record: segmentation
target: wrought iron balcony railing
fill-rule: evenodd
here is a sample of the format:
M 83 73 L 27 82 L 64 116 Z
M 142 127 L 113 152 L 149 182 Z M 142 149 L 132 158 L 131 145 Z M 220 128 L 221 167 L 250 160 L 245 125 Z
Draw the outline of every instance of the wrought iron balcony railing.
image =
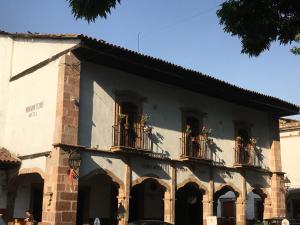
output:
M 235 147 L 235 165 L 248 166 L 261 167 L 261 155 L 256 147 L 250 144 L 247 144 L 236 142 Z
M 191 135 L 184 134 L 184 137 L 180 139 L 181 141 L 181 156 L 179 156 L 183 159 L 187 159 L 206 160 L 212 160 L 212 153 L 208 145 L 209 140 L 208 139 L 203 137 L 204 136 L 194 137 L 189 136 Z
M 136 124 L 135 126 L 128 126 L 127 124 L 123 124 L 119 123 L 121 124 L 115 125 L 112 128 L 112 141 L 113 143 L 112 150 L 135 150 L 152 151 L 152 133 L 151 129 L 140 124 Z

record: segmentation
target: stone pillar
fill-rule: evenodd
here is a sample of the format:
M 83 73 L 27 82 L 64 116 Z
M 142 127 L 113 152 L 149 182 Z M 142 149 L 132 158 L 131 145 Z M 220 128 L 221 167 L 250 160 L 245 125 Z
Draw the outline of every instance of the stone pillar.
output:
M 245 171 L 241 171 L 242 187 L 242 188 L 241 192 L 236 201 L 236 225 L 246 225 L 246 213 L 247 195 L 247 191 L 245 175 Z
M 283 173 L 273 173 L 271 179 L 271 192 L 272 212 L 272 217 L 285 217 L 285 191 L 282 183 L 283 177 L 284 176 Z
M 241 197 L 239 197 L 236 201 L 236 225 L 246 225 L 246 200 Z
M 78 180 L 74 179 L 72 186 L 68 181 L 68 170 L 69 172 L 68 160 L 69 154 L 63 150 L 59 147 L 57 147 L 52 150 L 51 154 L 51 158 L 47 160 L 47 173 L 45 179 L 44 187 L 43 210 L 43 214 L 42 219 L 43 225 L 56 225 L 60 224 L 67 225 L 72 225 L 76 224 L 77 202 Z
M 73 185 L 67 180 L 70 178 L 68 161 L 70 148 L 66 149 L 62 149 L 61 146 L 66 145 L 77 145 L 78 133 L 79 105 L 80 71 L 80 62 L 72 53 L 68 53 L 60 58 L 58 81 L 57 103 L 55 127 L 54 140 L 55 146 L 47 159 L 44 186 L 43 210 L 42 223 L 45 225 L 76 225 L 77 202 L 78 180 L 73 178 Z
M 213 202 L 214 190 L 213 172 L 213 168 L 211 166 L 210 171 L 210 176 L 209 187 L 207 192 L 203 197 L 203 225 L 206 225 L 207 223 L 206 218 L 209 216 L 213 216 L 213 208 L 214 200 Z
M 126 214 L 125 216 L 126 212 L 125 205 L 126 197 L 124 191 L 119 189 L 119 194 L 117 198 L 118 198 L 118 210 L 117 214 L 118 212 L 117 218 L 118 216 L 118 225 L 126 225 L 126 220 L 125 222 Z
M 164 220 L 165 222 L 169 222 L 169 223 L 171 222 L 172 212 L 172 202 L 171 193 L 166 190 L 164 196 Z
M 175 208 L 176 182 L 176 167 L 172 164 L 170 167 L 171 186 L 170 193 L 167 191 L 165 192 L 164 201 L 164 221 L 174 224 L 175 222 Z
M 282 184 L 283 175 L 282 171 L 281 162 L 280 139 L 279 134 L 279 118 L 275 116 L 270 116 L 270 122 L 269 120 L 270 127 L 271 149 L 270 153 L 271 163 L 270 168 L 273 173 L 272 172 L 271 181 L 271 195 L 272 213 L 272 217 L 284 217 L 285 215 L 285 191 Z
M 264 203 L 264 213 L 263 218 L 266 219 L 272 218 L 272 212 L 271 199 L 267 198 L 265 198 Z
M 125 210 L 124 218 L 121 220 L 119 220 L 119 225 L 125 225 L 128 223 L 129 217 L 129 210 L 130 198 L 130 194 L 132 182 L 132 177 L 131 162 L 129 158 L 126 160 L 125 171 L 125 180 L 124 185 L 125 183 L 124 192 L 124 212 Z

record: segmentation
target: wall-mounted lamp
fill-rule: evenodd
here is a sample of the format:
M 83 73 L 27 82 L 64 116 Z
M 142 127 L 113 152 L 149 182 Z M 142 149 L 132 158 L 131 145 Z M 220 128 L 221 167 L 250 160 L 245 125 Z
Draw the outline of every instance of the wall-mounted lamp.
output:
M 81 157 L 79 152 L 75 151 L 71 151 L 69 157 L 68 162 L 71 169 L 76 170 L 80 167 L 81 161 Z
M 284 176 L 284 178 L 282 180 L 282 184 L 286 192 L 287 190 L 288 192 L 288 190 L 290 187 L 291 183 L 290 179 L 286 176 Z

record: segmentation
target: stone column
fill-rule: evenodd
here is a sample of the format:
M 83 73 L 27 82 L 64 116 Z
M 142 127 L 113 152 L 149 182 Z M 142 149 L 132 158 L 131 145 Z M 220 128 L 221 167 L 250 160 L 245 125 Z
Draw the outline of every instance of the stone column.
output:
M 169 192 L 166 190 L 164 197 L 164 221 L 174 224 L 175 222 L 175 204 L 176 186 L 176 168 L 173 164 L 169 166 L 170 170 L 169 174 L 170 174 L 171 179 L 171 183 L 170 192 Z
M 246 200 L 241 197 L 239 197 L 236 201 L 236 225 L 246 225 Z
M 203 197 L 203 225 L 206 225 L 207 223 L 206 218 L 209 216 L 213 216 L 213 206 L 214 200 L 213 202 L 214 190 L 213 172 L 213 168 L 211 166 L 210 171 L 210 176 L 209 187 L 207 192 Z
M 246 213 L 247 195 L 247 191 L 245 175 L 245 171 L 241 171 L 242 187 L 242 193 L 240 193 L 240 197 L 239 195 L 236 201 L 236 225 L 246 225 Z
M 132 175 L 131 162 L 129 158 L 127 158 L 125 168 L 125 180 L 124 185 L 125 183 L 124 192 L 124 199 L 123 201 L 125 214 L 123 219 L 119 221 L 119 225 L 125 225 L 128 223 L 129 217 L 129 210 L 130 198 L 130 194 L 132 182 Z
M 267 198 L 264 200 L 264 213 L 263 218 L 266 219 L 272 218 L 272 212 L 271 199 Z
M 271 195 L 272 213 L 272 217 L 284 217 L 285 215 L 285 191 L 282 184 L 282 181 L 284 174 L 282 173 L 281 160 L 280 139 L 279 134 L 279 118 L 275 116 L 271 115 L 269 123 L 270 125 L 271 150 L 270 153 L 271 163 L 270 168 L 272 172 L 271 181 Z
M 77 140 L 78 136 L 79 104 L 80 72 L 80 62 L 72 53 L 68 53 L 60 58 L 58 81 L 57 103 L 55 127 L 54 140 L 55 146 L 47 159 L 44 186 L 43 210 L 42 223 L 45 225 L 72 225 L 76 224 L 77 203 L 78 179 L 73 179 L 73 186 L 68 181 L 69 177 L 69 169 L 68 160 L 71 147 L 67 149 L 62 149 L 61 146 L 68 145 L 73 146 L 78 144 Z
M 165 222 L 169 222 L 169 223 L 171 222 L 172 212 L 172 202 L 171 193 L 167 190 L 166 189 L 164 196 L 164 220 Z
M 273 173 L 271 179 L 271 192 L 272 212 L 272 217 L 285 217 L 285 191 L 282 183 L 283 177 L 284 176 L 283 173 Z

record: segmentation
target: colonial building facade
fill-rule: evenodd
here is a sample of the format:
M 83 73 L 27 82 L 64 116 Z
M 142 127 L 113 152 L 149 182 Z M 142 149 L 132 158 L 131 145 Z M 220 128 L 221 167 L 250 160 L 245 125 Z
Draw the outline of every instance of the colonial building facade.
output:
M 23 219 L 25 209 L 31 209 L 36 219 L 46 225 L 58 225 L 91 224 L 98 217 L 102 224 L 124 225 L 128 222 L 143 219 L 154 219 L 166 221 L 178 225 L 204 225 L 209 216 L 217 216 L 220 224 L 231 224 L 244 225 L 249 221 L 285 215 L 285 194 L 282 184 L 282 178 L 278 117 L 299 113 L 299 107 L 276 98 L 243 89 L 206 75 L 113 45 L 81 35 L 17 34 L 1 32 L 0 39 L 1 76 L 0 113 L 0 146 L 19 156 L 20 165 L 0 169 L 7 178 L 1 180 L 1 209 L 9 222 L 14 218 Z
M 289 219 L 300 219 L 300 178 L 299 174 L 295 168 L 297 168 L 300 161 L 299 151 L 300 149 L 300 121 L 289 119 L 280 119 L 280 132 L 282 163 L 282 167 L 284 172 L 286 172 L 286 176 L 290 184 L 289 188 L 286 194 L 286 214 Z

